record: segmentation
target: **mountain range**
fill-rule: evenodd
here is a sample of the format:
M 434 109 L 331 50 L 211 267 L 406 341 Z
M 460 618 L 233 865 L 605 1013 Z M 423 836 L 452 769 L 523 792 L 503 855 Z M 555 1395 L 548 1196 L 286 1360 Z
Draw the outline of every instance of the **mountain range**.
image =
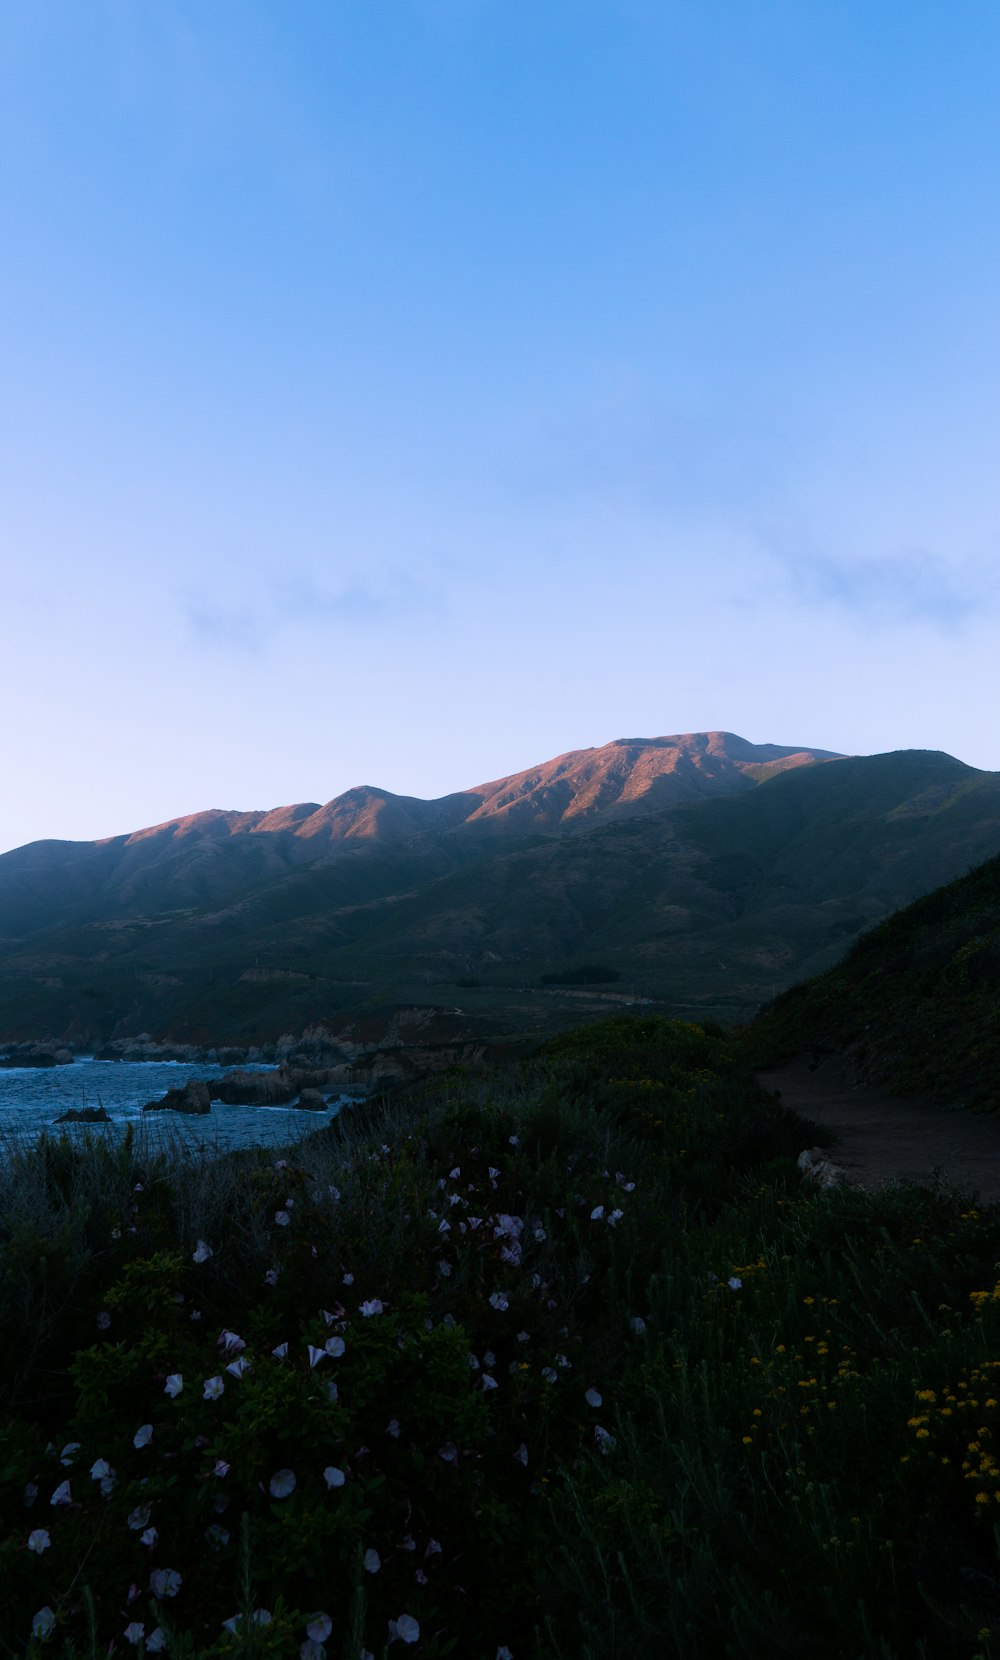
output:
M 210 810 L 98 842 L 36 842 L 0 857 L 0 1038 L 64 1037 L 86 1042 L 145 1032 L 196 1041 L 250 1041 L 416 1003 L 445 1010 L 466 1029 L 508 1033 L 549 1025 L 610 999 L 650 999 L 696 1018 L 744 1019 L 778 990 L 835 962 L 857 935 L 886 914 L 1000 851 L 1000 779 L 935 750 L 850 758 L 807 746 L 754 745 L 729 732 L 615 740 L 431 801 L 361 785 L 332 800 L 250 812 Z

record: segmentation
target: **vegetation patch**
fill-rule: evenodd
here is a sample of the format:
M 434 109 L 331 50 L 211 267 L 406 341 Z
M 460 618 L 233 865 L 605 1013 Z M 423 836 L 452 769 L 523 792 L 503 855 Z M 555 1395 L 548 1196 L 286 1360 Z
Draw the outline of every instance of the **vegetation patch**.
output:
M 800 1189 L 793 1157 L 819 1136 L 758 1087 L 728 1038 L 685 1023 L 623 1017 L 559 1037 L 527 1064 L 482 1078 L 451 1074 L 340 1118 L 283 1157 L 254 1149 L 207 1164 L 149 1152 L 136 1137 L 10 1149 L 0 1177 L 0 1387 L 9 1406 L 0 1431 L 0 1642 L 6 1654 L 341 1657 L 352 1660 L 406 1652 L 465 1660 L 605 1660 L 646 1655 L 989 1657 L 1000 1623 L 994 1525 L 1000 1518 L 1000 1215 L 913 1187 L 878 1194 Z

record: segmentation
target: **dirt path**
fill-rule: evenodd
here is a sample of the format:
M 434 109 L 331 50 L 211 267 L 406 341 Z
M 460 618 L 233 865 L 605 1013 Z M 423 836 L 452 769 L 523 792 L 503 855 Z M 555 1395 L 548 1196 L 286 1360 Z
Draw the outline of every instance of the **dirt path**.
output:
M 851 1182 L 874 1188 L 895 1177 L 931 1182 L 937 1179 L 978 1194 L 982 1200 L 1000 1201 L 1000 1117 L 944 1107 L 921 1098 L 894 1098 L 874 1089 L 863 1089 L 850 1085 L 837 1065 L 829 1062 L 812 1072 L 803 1060 L 780 1070 L 757 1074 L 765 1089 L 780 1091 L 783 1104 L 830 1129 L 839 1138 L 828 1156 L 846 1171 Z

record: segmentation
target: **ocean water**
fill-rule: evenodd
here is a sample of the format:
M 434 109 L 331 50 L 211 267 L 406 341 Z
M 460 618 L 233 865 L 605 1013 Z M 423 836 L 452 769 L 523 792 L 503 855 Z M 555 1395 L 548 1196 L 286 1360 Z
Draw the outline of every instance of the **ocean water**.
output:
M 120 1136 L 127 1124 L 138 1126 L 153 1145 L 168 1145 L 209 1154 L 247 1145 L 274 1146 L 293 1142 L 327 1124 L 334 1114 L 357 1097 L 343 1095 L 324 1113 L 287 1108 L 213 1103 L 210 1114 L 193 1116 L 169 1111 L 144 1114 L 141 1107 L 191 1079 L 210 1079 L 232 1070 L 272 1071 L 273 1067 L 233 1068 L 177 1062 L 112 1062 L 80 1057 L 71 1064 L 44 1068 L 0 1068 L 0 1146 L 34 1141 L 42 1130 L 52 1128 L 54 1119 L 70 1108 L 104 1106 L 113 1122 L 105 1125 L 59 1125 L 54 1132 L 76 1137 L 91 1135 Z

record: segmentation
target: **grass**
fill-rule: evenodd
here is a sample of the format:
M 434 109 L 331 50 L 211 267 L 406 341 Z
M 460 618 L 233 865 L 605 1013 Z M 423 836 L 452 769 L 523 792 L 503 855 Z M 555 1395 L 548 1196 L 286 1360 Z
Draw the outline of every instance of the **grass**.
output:
M 282 1157 L 254 1149 L 203 1162 L 141 1144 L 49 1138 L 9 1155 L 0 1172 L 0 1387 L 8 1406 L 0 1438 L 0 1654 L 82 1656 L 108 1653 L 376 1657 L 409 1649 L 433 1660 L 629 1660 L 647 1655 L 989 1660 L 1000 1633 L 996 1524 L 1000 1519 L 1000 1213 L 922 1189 L 803 1191 L 792 1160 L 818 1136 L 759 1088 L 724 1035 L 654 1018 L 621 1018 L 553 1039 L 529 1062 L 482 1079 L 454 1074 L 347 1114 Z

